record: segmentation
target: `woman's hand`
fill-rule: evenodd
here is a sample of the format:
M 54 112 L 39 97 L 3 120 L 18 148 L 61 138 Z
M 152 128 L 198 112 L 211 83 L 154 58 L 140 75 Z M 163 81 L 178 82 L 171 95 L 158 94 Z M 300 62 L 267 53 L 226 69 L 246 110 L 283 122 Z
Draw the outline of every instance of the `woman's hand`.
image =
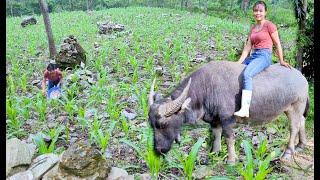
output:
M 47 92 L 44 90 L 42 90 L 42 92 L 43 96 L 47 96 Z
M 284 61 L 280 61 L 280 63 L 281 65 L 286 67 L 292 69 L 292 66 L 288 63 Z

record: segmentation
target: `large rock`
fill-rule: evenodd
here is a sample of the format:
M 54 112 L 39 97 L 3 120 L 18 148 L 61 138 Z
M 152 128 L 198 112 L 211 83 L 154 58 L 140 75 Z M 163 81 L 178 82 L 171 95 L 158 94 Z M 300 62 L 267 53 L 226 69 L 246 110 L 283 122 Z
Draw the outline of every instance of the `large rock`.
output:
M 6 143 L 6 176 L 11 175 L 18 172 L 14 169 L 19 169 L 19 171 L 24 170 L 31 164 L 31 160 L 34 154 L 35 154 L 35 150 L 34 149 L 30 149 L 28 145 L 25 143 L 16 138 L 12 138 L 14 139 L 7 140 Z
M 36 178 L 32 175 L 34 174 L 30 171 L 22 171 L 24 172 L 20 172 L 16 174 L 13 174 L 15 175 L 9 177 L 9 178 L 6 179 L 9 180 L 33 180 Z
M 46 154 L 39 156 L 33 160 L 32 164 L 31 165 L 27 171 L 20 172 L 9 177 L 8 180 L 22 180 L 20 179 L 27 180 L 32 180 L 39 179 L 58 162 L 59 159 L 57 155 L 53 154 Z
M 71 35 L 65 39 L 64 40 L 62 45 L 61 43 L 61 47 L 60 50 L 55 59 L 56 62 L 61 69 L 72 68 L 76 67 L 77 65 L 81 66 L 81 63 L 85 64 L 86 62 L 86 53 L 79 43 L 78 43 L 76 38 L 74 36 Z
M 51 153 L 49 154 L 45 154 L 41 155 L 34 159 L 32 164 L 31 165 L 28 170 L 32 172 L 33 176 L 37 179 L 41 178 L 44 174 L 54 166 L 59 160 L 59 159 L 58 155 Z
M 90 176 L 82 177 L 77 176 L 72 174 L 68 174 L 68 173 L 64 171 L 59 168 L 60 167 L 60 163 L 59 163 L 55 166 L 42 177 L 42 180 L 93 180 L 104 179 L 106 178 L 101 178 L 98 172 Z
M 119 24 L 111 22 L 110 20 L 109 22 L 105 22 L 105 23 L 98 22 L 97 25 L 99 29 L 99 33 L 102 34 L 109 34 L 113 32 L 119 32 L 124 31 L 124 25 Z
M 62 155 L 59 166 L 60 170 L 68 174 L 75 175 L 81 177 L 85 177 L 93 175 L 96 173 L 99 173 L 99 177 L 103 178 L 107 176 L 107 175 L 110 171 L 110 168 L 102 157 L 102 156 L 98 150 L 94 147 L 93 147 L 89 144 L 82 141 L 81 141 L 74 144 L 62 154 Z
M 28 25 L 33 25 L 37 23 L 37 21 L 35 17 L 29 16 L 25 18 L 24 18 L 22 22 L 21 21 L 21 26 L 24 27 L 26 27 Z

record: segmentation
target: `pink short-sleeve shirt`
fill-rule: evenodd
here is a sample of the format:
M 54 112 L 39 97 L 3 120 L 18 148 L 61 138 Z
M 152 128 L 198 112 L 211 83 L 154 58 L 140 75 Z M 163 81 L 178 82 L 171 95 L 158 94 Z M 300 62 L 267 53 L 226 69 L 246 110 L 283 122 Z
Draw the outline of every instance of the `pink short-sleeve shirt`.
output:
M 271 50 L 272 50 L 273 42 L 271 36 L 272 33 L 276 31 L 277 31 L 277 27 L 271 22 L 267 20 L 263 25 L 263 26 L 260 31 L 256 32 L 256 30 L 253 25 L 251 28 L 249 35 L 251 42 L 252 46 L 253 44 L 253 49 L 263 48 L 267 48 Z

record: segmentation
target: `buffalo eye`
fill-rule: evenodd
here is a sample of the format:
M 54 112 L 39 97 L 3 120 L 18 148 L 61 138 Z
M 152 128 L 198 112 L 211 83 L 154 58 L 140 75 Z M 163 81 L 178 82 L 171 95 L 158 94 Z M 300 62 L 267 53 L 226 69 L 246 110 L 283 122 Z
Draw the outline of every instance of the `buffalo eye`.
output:
M 164 123 L 160 123 L 160 129 L 164 129 L 168 126 L 168 122 L 162 122 Z

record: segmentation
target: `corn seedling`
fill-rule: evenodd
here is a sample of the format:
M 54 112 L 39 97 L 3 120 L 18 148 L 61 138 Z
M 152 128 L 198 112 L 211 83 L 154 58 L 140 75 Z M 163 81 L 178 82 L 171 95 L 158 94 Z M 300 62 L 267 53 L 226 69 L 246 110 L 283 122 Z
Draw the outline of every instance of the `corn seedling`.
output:
M 22 129 L 24 122 L 24 121 L 20 120 L 22 119 L 18 117 L 18 110 L 14 107 L 17 105 L 12 103 L 14 102 L 7 100 L 6 103 L 6 111 L 8 118 L 8 120 L 6 121 L 8 133 L 9 133 L 9 137 L 13 136 L 20 137 L 24 136 L 27 133 Z
M 26 74 L 23 74 L 20 79 L 20 82 L 21 88 L 23 92 L 27 92 L 27 85 L 28 81 L 27 76 Z
M 85 112 L 86 112 L 85 108 L 81 107 L 78 109 L 78 120 L 80 125 L 81 125 L 82 130 L 83 132 L 88 125 L 88 122 L 85 118 Z
M 95 143 L 101 150 L 102 154 L 104 154 L 106 149 L 111 135 L 113 130 L 116 125 L 117 121 L 113 121 L 110 125 L 108 130 L 106 131 L 101 129 L 101 123 L 98 119 L 96 115 L 95 114 L 94 120 L 91 125 L 89 129 L 90 129 L 89 135 L 89 139 L 91 143 Z
M 64 128 L 62 127 L 60 127 L 56 129 L 55 128 L 48 130 L 50 131 L 45 132 L 45 134 L 41 133 L 37 134 L 33 139 L 38 148 L 39 154 L 52 153 L 56 151 L 56 143 L 60 134 Z M 48 146 L 44 140 L 45 135 L 49 135 L 49 136 L 51 139 L 51 141 L 49 145 Z
M 41 95 L 43 94 L 38 94 L 35 100 L 37 101 L 35 102 L 34 103 L 35 106 L 34 106 L 39 115 L 39 119 L 43 122 L 46 121 L 46 115 L 47 107 L 47 103 L 46 99 Z
M 129 130 L 129 125 L 126 119 L 122 116 L 120 117 L 121 127 L 122 131 L 127 135 L 125 136 L 128 136 Z
M 136 94 L 137 96 L 139 101 L 138 102 L 141 110 L 142 108 L 143 112 L 143 115 L 146 119 L 148 116 L 148 102 L 147 97 L 148 97 L 146 88 L 143 88 L 139 89 L 139 87 L 137 87 L 135 88 Z
M 265 179 L 268 174 L 272 171 L 272 168 L 269 168 L 270 161 L 276 156 L 276 152 L 272 151 L 271 153 L 267 154 L 267 140 L 261 141 L 263 142 L 259 144 L 258 150 L 254 150 L 252 146 L 247 140 L 243 140 L 243 145 L 246 157 L 245 162 L 245 164 L 241 163 L 238 167 L 239 172 L 245 180 L 261 180 Z M 255 156 L 255 160 L 252 153 L 252 151 L 253 151 L 254 151 Z
M 146 134 L 145 138 L 147 141 L 147 148 L 145 148 L 141 149 L 141 148 L 131 141 L 125 139 L 121 139 L 120 141 L 130 146 L 137 152 L 139 157 L 145 160 L 146 163 L 150 171 L 152 178 L 153 179 L 157 179 L 158 175 L 160 171 L 163 159 L 155 153 L 154 149 L 154 145 L 153 138 L 152 129 L 149 127 Z
M 12 95 L 16 93 L 16 87 L 12 76 L 10 74 L 7 79 L 8 83 L 9 94 L 13 94 Z
M 25 120 L 29 119 L 30 117 L 30 113 L 31 107 L 30 109 L 32 102 L 32 100 L 30 98 L 26 97 L 22 99 L 22 102 L 21 106 L 23 107 L 20 108 L 21 112 L 22 115 Z
M 195 144 L 193 146 L 189 154 L 189 155 L 186 156 L 185 154 L 176 154 L 178 158 L 178 159 L 183 166 L 183 168 L 185 176 L 188 180 L 191 179 L 192 179 L 192 173 L 194 169 L 195 165 L 195 163 L 197 156 L 199 150 L 204 141 L 204 139 L 203 138 L 199 138 Z

